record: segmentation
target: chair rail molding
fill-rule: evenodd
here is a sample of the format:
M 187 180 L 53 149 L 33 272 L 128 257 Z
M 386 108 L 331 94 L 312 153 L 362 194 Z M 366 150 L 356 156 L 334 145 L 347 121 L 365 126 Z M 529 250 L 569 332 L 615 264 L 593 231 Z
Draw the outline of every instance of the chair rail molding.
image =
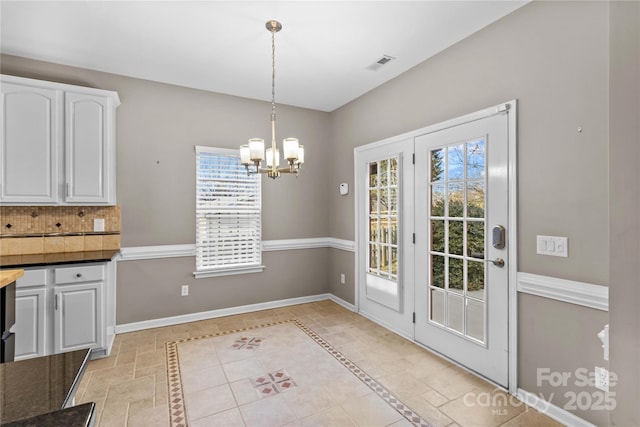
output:
M 304 249 L 325 248 L 330 248 L 353 252 L 355 252 L 355 242 L 350 240 L 346 240 L 328 237 L 323 237 L 319 238 L 284 239 L 280 240 L 264 240 L 262 243 L 262 250 L 266 252 Z M 196 244 L 177 244 L 175 245 L 141 246 L 135 247 L 125 247 L 121 248 L 118 260 L 123 261 L 143 260 L 178 257 L 191 257 L 196 255 Z
M 605 311 L 609 310 L 608 286 L 604 286 L 544 276 L 521 272 L 517 272 L 517 291 L 534 295 Z

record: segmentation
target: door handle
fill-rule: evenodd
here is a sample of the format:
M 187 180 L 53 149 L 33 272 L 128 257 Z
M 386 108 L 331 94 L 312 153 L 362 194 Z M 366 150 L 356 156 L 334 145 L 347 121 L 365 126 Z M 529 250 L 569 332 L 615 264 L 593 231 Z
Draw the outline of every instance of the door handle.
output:
M 496 258 L 495 260 L 485 259 L 486 260 L 482 260 L 487 263 L 492 263 L 496 266 L 501 268 L 504 267 L 505 263 L 504 259 L 500 258 Z

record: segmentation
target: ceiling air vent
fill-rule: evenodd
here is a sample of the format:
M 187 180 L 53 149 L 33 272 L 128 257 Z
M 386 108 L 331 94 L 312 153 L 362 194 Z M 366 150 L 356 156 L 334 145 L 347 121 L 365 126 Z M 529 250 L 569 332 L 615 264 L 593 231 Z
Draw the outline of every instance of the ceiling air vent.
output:
M 396 59 L 396 58 L 393 57 L 388 55 L 383 55 L 382 57 L 372 64 L 367 67 L 366 68 L 373 71 L 377 71 L 378 70 L 383 66 Z

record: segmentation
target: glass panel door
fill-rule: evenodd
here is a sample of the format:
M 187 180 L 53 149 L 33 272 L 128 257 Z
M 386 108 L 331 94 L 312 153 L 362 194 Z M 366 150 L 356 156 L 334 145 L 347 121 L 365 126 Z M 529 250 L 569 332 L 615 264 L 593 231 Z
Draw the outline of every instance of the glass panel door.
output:
M 415 212 L 416 236 L 414 269 L 415 285 L 415 340 L 503 386 L 508 384 L 509 355 L 508 336 L 509 270 L 508 245 L 492 245 L 489 231 L 496 227 L 504 233 L 509 231 L 508 214 L 508 115 L 496 114 L 416 137 L 415 142 L 416 161 L 415 168 Z

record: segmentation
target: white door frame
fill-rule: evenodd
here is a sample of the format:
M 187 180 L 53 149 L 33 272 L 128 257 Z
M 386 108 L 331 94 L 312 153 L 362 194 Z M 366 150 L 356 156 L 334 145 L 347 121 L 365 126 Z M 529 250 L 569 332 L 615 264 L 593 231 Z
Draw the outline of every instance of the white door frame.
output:
M 462 124 L 481 119 L 500 112 L 508 115 L 508 205 L 509 233 L 507 233 L 510 265 L 508 277 L 509 301 L 509 323 L 508 327 L 509 347 L 509 393 L 513 395 L 517 394 L 517 359 L 518 320 L 517 309 L 517 273 L 518 269 L 517 246 L 518 242 L 517 213 L 517 100 L 512 100 L 479 111 L 389 138 L 354 148 L 354 168 L 355 240 L 355 307 L 358 312 L 360 306 L 358 286 L 360 282 L 361 268 L 359 264 L 360 251 L 367 249 L 360 247 L 360 240 L 358 223 L 362 208 L 358 203 L 362 191 L 367 191 L 361 187 L 357 178 L 357 167 L 359 156 L 361 152 L 393 143 L 408 138 L 414 138 L 423 134 L 435 132 Z

